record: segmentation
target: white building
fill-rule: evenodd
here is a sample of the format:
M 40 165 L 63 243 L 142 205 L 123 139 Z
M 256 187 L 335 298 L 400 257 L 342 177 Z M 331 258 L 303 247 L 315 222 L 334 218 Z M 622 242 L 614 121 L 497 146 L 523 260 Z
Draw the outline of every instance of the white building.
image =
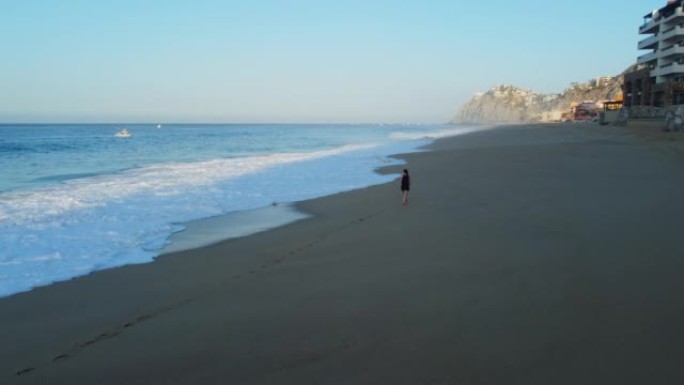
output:
M 648 36 L 638 43 L 638 50 L 647 50 L 648 52 L 638 57 L 636 69 L 624 75 L 623 91 L 625 106 L 654 106 L 658 107 L 684 104 L 684 0 L 669 0 L 665 6 L 644 16 L 644 24 L 639 27 L 639 33 Z
M 650 35 L 638 43 L 638 49 L 643 50 L 649 50 L 649 52 L 638 57 L 637 64 L 651 69 L 650 75 L 654 80 L 654 84 L 664 83 L 669 79 L 684 80 L 684 0 L 669 1 L 667 5 L 644 16 L 644 23 L 639 29 L 639 34 Z

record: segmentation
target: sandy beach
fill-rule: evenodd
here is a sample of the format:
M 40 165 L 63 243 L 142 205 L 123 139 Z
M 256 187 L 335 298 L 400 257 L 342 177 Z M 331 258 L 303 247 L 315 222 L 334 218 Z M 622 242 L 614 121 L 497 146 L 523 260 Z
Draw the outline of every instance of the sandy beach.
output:
M 0 300 L 0 384 L 606 384 L 675 384 L 684 381 L 680 365 L 684 335 L 683 270 L 684 166 L 684 138 L 673 134 L 633 132 L 624 128 L 566 124 L 504 127 L 437 141 L 428 151 L 403 156 L 413 177 L 409 206 L 402 207 L 398 182 L 340 194 L 302 203 L 298 206 L 313 217 L 273 230 L 199 249 L 165 255 L 153 263 L 108 270 Z M 399 174 L 403 165 L 379 171 Z

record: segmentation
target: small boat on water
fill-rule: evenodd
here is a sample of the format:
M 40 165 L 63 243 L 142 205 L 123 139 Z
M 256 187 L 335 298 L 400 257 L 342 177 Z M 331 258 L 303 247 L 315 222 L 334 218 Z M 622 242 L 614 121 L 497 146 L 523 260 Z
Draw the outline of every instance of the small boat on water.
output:
M 116 133 L 115 136 L 118 137 L 123 138 L 132 136 L 131 135 L 131 133 L 125 128 Z

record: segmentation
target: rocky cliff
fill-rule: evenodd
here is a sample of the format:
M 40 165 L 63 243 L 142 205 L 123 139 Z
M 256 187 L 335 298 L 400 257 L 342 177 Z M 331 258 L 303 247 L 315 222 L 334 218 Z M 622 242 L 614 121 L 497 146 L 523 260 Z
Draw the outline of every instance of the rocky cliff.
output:
M 559 120 L 562 112 L 569 111 L 571 105 L 589 101 L 597 102 L 614 99 L 621 96 L 622 76 L 599 78 L 586 83 L 574 83 L 562 93 L 556 94 L 542 94 L 508 85 L 499 85 L 486 92 L 477 94 L 469 101 L 461 107 L 451 123 L 520 123 Z

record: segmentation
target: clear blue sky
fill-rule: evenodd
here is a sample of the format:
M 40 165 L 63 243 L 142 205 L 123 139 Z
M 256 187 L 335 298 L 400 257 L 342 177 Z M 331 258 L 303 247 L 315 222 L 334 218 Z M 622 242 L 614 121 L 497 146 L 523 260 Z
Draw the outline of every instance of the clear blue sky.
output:
M 447 122 L 470 96 L 502 82 L 541 92 L 560 92 L 572 82 L 620 73 L 637 59 L 638 26 L 647 12 L 665 5 L 666 1 L 578 0 L 573 2 L 528 0 L 444 1 L 335 0 L 176 1 L 0 0 L 0 122 Z

